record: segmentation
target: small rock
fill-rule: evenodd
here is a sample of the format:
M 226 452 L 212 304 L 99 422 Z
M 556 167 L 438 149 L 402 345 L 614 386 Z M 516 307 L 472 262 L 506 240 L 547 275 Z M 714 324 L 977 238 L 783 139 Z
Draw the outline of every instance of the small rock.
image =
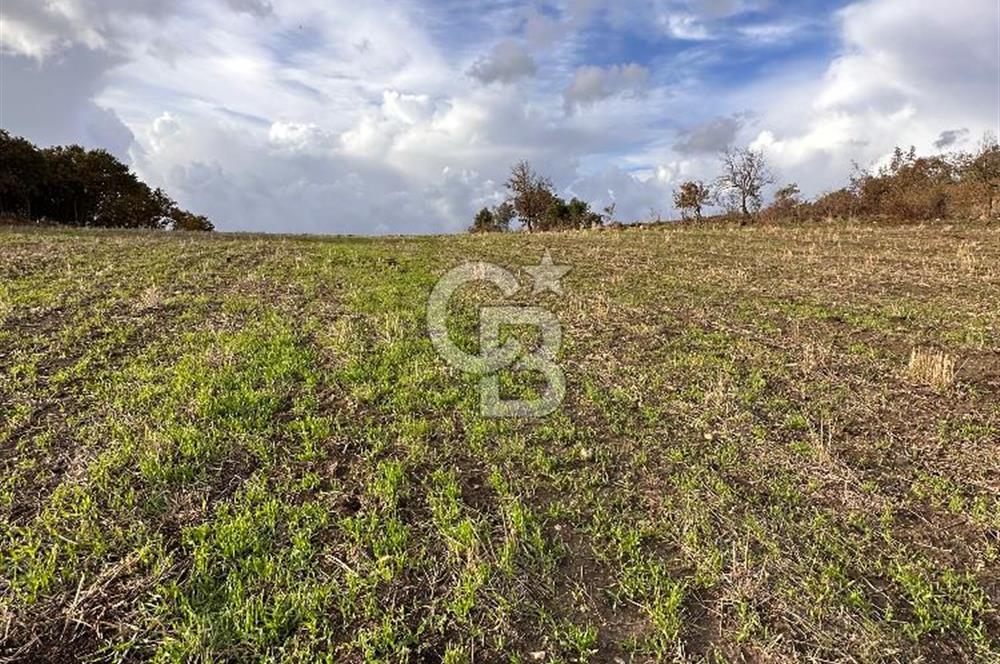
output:
M 532 661 L 541 661 L 545 659 L 546 655 L 546 651 L 537 651 L 529 653 L 529 655 Z
M 704 437 L 704 440 L 709 441 L 713 441 L 715 437 L 713 433 L 709 432 L 706 432 L 703 437 Z

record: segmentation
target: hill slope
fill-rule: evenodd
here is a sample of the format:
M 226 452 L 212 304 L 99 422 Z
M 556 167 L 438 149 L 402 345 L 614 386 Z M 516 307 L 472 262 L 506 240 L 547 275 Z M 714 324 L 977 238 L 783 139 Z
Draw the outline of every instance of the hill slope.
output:
M 370 240 L 0 231 L 0 659 L 124 657 L 362 661 L 573 661 L 726 660 L 997 661 L 1000 649 L 1000 230 L 979 226 L 883 228 L 840 226 L 791 229 L 681 229 L 641 232 Z M 498 420 L 480 416 L 478 378 L 454 370 L 436 353 L 426 332 L 425 303 L 438 277 L 464 260 L 486 261 L 514 271 L 523 286 L 546 248 L 571 271 L 563 281 L 564 296 L 524 288 L 507 302 L 541 307 L 559 317 L 568 393 L 560 409 L 546 419 Z M 478 304 L 498 301 L 498 290 L 471 288 L 457 294 L 452 321 L 460 345 L 474 351 Z M 538 383 L 507 376 L 505 390 L 529 395 Z

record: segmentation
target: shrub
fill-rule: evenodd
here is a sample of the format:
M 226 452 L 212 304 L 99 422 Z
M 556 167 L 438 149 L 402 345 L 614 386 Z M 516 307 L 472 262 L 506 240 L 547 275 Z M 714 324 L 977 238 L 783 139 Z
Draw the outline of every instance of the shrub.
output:
M 688 220 L 691 216 L 700 221 L 703 217 L 703 208 L 710 200 L 712 193 L 709 187 L 700 181 L 688 181 L 683 183 L 674 195 L 674 205 L 681 212 L 683 220 Z

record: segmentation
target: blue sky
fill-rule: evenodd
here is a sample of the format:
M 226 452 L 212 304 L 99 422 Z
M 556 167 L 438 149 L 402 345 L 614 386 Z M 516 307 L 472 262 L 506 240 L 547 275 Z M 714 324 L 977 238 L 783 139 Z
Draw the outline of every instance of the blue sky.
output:
M 684 179 L 713 179 L 720 149 L 747 145 L 764 151 L 782 183 L 796 181 L 809 195 L 842 185 L 853 161 L 869 165 L 885 158 L 895 145 L 916 145 L 921 151 L 972 148 L 985 130 L 998 131 L 1000 8 L 991 0 L 949 0 L 947 11 L 925 0 L 703 0 L 401 1 L 281 0 L 1 0 L 0 10 L 0 126 L 43 144 L 78 142 L 115 151 L 151 184 L 163 187 L 182 204 L 212 217 L 221 229 L 337 233 L 449 233 L 465 228 L 477 208 L 501 201 L 505 172 L 517 159 L 530 159 L 568 194 L 582 195 L 601 207 L 614 200 L 623 219 L 672 214 L 671 193 Z

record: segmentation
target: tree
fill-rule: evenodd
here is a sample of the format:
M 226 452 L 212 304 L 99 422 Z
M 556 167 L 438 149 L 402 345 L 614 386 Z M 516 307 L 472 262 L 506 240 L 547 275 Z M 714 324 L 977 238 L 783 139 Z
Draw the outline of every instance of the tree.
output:
M 563 199 L 553 195 L 542 219 L 537 222 L 536 228 L 541 231 L 549 231 L 553 230 L 566 229 L 572 227 L 571 216 L 571 211 L 568 204 Z
M 510 230 L 510 226 L 516 215 L 511 204 L 505 202 L 493 208 L 485 207 L 479 211 L 474 219 L 473 224 L 467 229 L 469 233 L 487 233 L 506 232 Z
M 493 212 L 489 207 L 485 207 L 476 214 L 473 223 L 468 230 L 469 233 L 483 233 L 494 232 L 495 221 Z
M 961 167 L 962 178 L 973 190 L 973 195 L 978 198 L 986 216 L 991 217 L 994 213 L 994 205 L 1000 191 L 1000 145 L 995 134 L 987 133 L 983 138 L 977 153 L 966 158 Z
M 571 227 L 577 229 L 586 229 L 595 228 L 603 225 L 604 220 L 602 215 L 592 210 L 589 203 L 575 197 L 568 203 L 570 223 Z
M 528 231 L 532 232 L 544 224 L 545 218 L 555 197 L 551 180 L 535 172 L 527 161 L 521 161 L 513 167 L 506 184 L 511 197 L 510 201 L 517 215 L 521 219 Z
M 763 153 L 749 148 L 734 150 L 728 150 L 722 154 L 723 172 L 717 182 L 718 189 L 728 208 L 742 213 L 744 223 L 762 207 L 762 191 L 775 181 Z
M 711 196 L 711 192 L 710 188 L 700 181 L 688 181 L 681 184 L 679 189 L 674 193 L 674 206 L 681 211 L 683 220 L 688 220 L 692 214 L 695 219 L 700 221 L 703 216 L 702 212 L 703 208 L 708 202 Z
M 32 205 L 41 185 L 45 168 L 45 161 L 39 150 L 27 140 L 12 136 L 0 128 L 0 213 L 4 213 L 28 217 L 32 217 Z
M 798 185 L 793 182 L 775 191 L 774 200 L 766 211 L 766 216 L 774 220 L 798 219 L 802 206 L 802 202 L 800 198 L 801 191 Z
M 601 225 L 615 223 L 615 217 L 617 209 L 617 201 L 613 201 L 603 208 L 601 216 Z
M 162 217 L 169 216 L 176 205 L 161 189 L 153 190 L 139 180 L 128 167 L 108 152 L 101 150 L 88 151 L 79 146 L 49 148 L 42 151 L 46 161 L 47 175 L 42 190 L 42 198 L 36 212 L 42 217 L 73 225 L 112 228 L 162 228 Z
M 544 216 L 538 224 L 537 229 L 542 231 L 561 230 L 578 230 L 598 227 L 604 223 L 601 215 L 591 210 L 589 203 L 575 197 L 568 202 L 561 198 L 553 195 Z
M 493 208 L 494 225 L 498 232 L 506 232 L 510 230 L 513 222 L 516 218 L 516 212 L 512 204 L 508 202 L 504 202 Z
M 86 149 L 77 145 L 55 147 L 41 150 L 24 139 L 12 137 L 0 129 L 0 212 L 68 225 L 117 228 L 149 228 L 160 229 L 179 220 L 181 226 L 209 230 L 213 227 L 209 219 L 182 211 L 162 190 L 151 188 L 140 180 L 128 166 L 106 151 Z

